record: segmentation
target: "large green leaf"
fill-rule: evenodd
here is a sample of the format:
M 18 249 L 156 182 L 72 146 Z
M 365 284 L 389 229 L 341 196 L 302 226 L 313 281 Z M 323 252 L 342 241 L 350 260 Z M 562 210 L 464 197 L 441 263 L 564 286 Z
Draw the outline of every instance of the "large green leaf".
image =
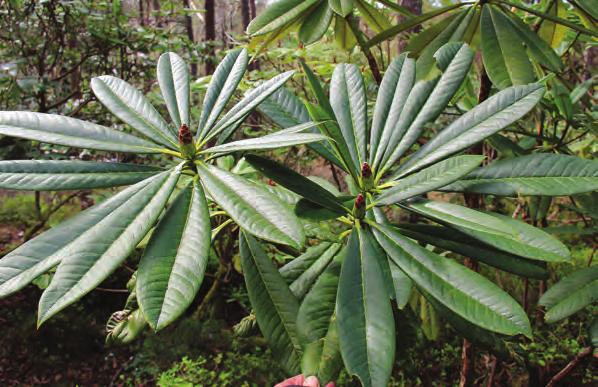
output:
M 400 177 L 431 164 L 446 157 L 456 153 L 488 137 L 516 121 L 530 111 L 541 98 L 544 92 L 544 88 L 539 83 L 521 86 L 513 86 L 496 94 L 460 117 L 431 139 L 408 159 L 398 170 L 394 178 Z
M 287 128 L 309 122 L 310 118 L 309 114 L 302 101 L 285 87 L 282 87 L 274 93 L 260 104 L 257 109 L 264 114 L 276 124 L 283 128 Z M 333 153 L 330 144 L 326 143 L 312 143 L 307 146 L 328 160 L 342 168 L 342 163 Z M 313 127 L 312 132 L 318 133 L 319 129 Z M 310 72 L 309 68 L 306 70 Z
M 475 170 L 463 178 L 443 188 L 443 190 L 489 194 L 505 196 L 531 195 L 538 196 L 562 196 L 594 191 L 598 189 L 598 162 L 593 160 L 587 160 L 572 156 L 552 154 L 533 154 L 524 156 L 497 161 L 487 166 Z
M 373 116 L 372 127 L 370 135 L 370 139 L 369 162 L 375 170 L 386 149 L 387 143 L 391 136 L 395 125 L 401 114 L 406 102 L 415 79 L 415 60 L 407 57 L 407 54 L 402 54 L 391 62 L 385 73 L 377 95 Z
M 454 20 L 461 17 L 468 10 L 459 10 L 449 14 L 429 26 L 411 37 L 405 49 L 407 51 L 414 57 L 418 57 L 426 47 L 430 44 L 444 31 L 449 27 Z M 442 45 L 441 43 L 438 47 Z
M 224 209 L 237 224 L 252 234 L 269 241 L 285 244 L 298 248 L 303 246 L 305 236 L 300 224 L 290 209 L 272 194 L 260 186 L 234 174 L 210 165 L 198 164 L 197 169 L 203 185 L 210 195 L 210 197 Z
M 360 16 L 365 22 L 374 32 L 379 33 L 391 27 L 391 24 L 389 20 L 379 9 L 374 6 L 370 5 L 366 0 L 357 0 L 355 5 L 358 11 Z
M 305 252 L 280 268 L 279 271 L 281 275 L 289 284 L 296 280 L 303 273 L 332 245 L 327 242 L 323 242 L 311 247 L 308 247 Z
M 442 71 L 441 75 L 433 80 L 424 82 L 425 87 L 419 89 L 417 84 L 412 90 L 413 95 L 409 95 L 408 100 L 391 136 L 384 155 L 381 174 L 393 166 L 398 159 L 414 144 L 423 132 L 425 124 L 433 121 L 440 115 L 459 88 L 470 69 L 473 58 L 473 52 L 466 44 L 453 42 L 443 45 L 434 55 L 437 68 Z M 420 94 L 415 92 L 421 90 Z
M 178 141 L 174 131 L 164 120 L 157 111 L 145 97 L 141 92 L 128 83 L 118 78 L 107 75 L 91 79 L 91 87 L 95 95 L 102 104 L 116 116 L 124 122 L 157 143 L 172 149 L 178 149 Z
M 547 308 L 545 316 L 545 320 L 550 323 L 556 322 L 570 316 L 590 304 L 598 300 L 598 264 L 590 267 L 577 270 L 566 277 L 551 287 L 539 300 L 539 304 Z
M 359 174 L 359 170 L 356 166 L 351 157 L 348 146 L 344 139 L 341 131 L 338 125 L 334 120 L 333 113 L 329 113 L 326 109 L 318 105 L 314 105 L 308 102 L 305 105 L 313 121 L 322 123 L 318 127 L 321 132 L 333 140 L 332 145 L 334 151 L 334 155 L 340 163 L 340 167 L 344 170 L 349 172 L 354 178 L 356 181 Z
M 335 314 L 331 319 L 330 324 L 325 336 L 321 339 L 310 343 L 305 346 L 301 364 L 302 373 L 306 375 L 315 375 L 322 385 L 327 385 L 335 380 L 343 365 L 342 359 L 339 346 L 339 341 L 337 324 Z
M 353 49 L 357 43 L 357 39 L 353 32 L 349 23 L 346 19 L 336 14 L 334 18 L 335 20 L 334 31 L 335 41 L 338 47 L 345 51 L 349 51 Z
M 398 24 L 379 32 L 371 39 L 367 43 L 368 47 L 371 47 L 384 41 L 392 38 L 400 33 L 413 28 L 431 19 L 464 5 L 463 3 L 459 3 L 435 9 L 432 11 L 414 17 L 410 17 Z
M 160 147 L 153 143 L 125 133 L 103 126 L 72 118 L 58 115 L 31 112 L 3 111 L 0 115 L 0 135 L 12 136 L 30 140 L 66 146 L 118 152 L 149 153 L 160 153 Z
M 355 0 L 328 0 L 329 5 L 334 11 L 336 13 L 342 17 L 346 17 L 348 15 L 353 11 Z
M 337 323 L 341 352 L 344 363 L 349 373 L 357 376 L 365 387 L 387 385 L 392 369 L 395 351 L 395 328 L 392 310 L 386 287 L 383 282 L 384 278 L 372 243 L 377 243 L 368 235 L 371 231 L 365 229 L 354 229 L 349 238 L 339 280 L 336 309 Z
M 548 278 L 548 271 L 544 262 L 527 259 L 495 249 L 453 229 L 440 226 L 417 224 L 403 224 L 398 226 L 402 234 L 418 241 L 427 243 L 438 247 L 445 250 L 451 251 L 476 260 L 508 272 L 529 278 L 544 279 Z
M 399 309 L 403 309 L 408 303 L 410 301 L 413 290 L 413 282 L 400 268 L 394 261 L 390 259 L 385 256 L 388 261 L 392 279 L 396 302 Z
M 99 188 L 106 188 L 133 184 L 163 171 L 163 169 L 145 165 L 114 163 L 101 163 L 73 160 L 10 160 L 0 162 L 0 188 L 15 190 L 36 190 L 41 191 L 86 189 Z
M 215 126 L 206 133 L 203 143 L 230 127 L 236 128 L 251 111 L 278 89 L 294 74 L 294 71 L 289 71 L 278 75 L 256 87 L 250 90 L 245 94 L 244 98 L 231 108 L 218 122 Z
M 309 122 L 310 118 L 307 110 L 299 98 L 285 87 L 281 87 L 258 106 L 257 110 L 263 113 L 276 124 L 282 128 L 286 128 Z
M 285 133 L 276 132 L 268 135 L 256 138 L 252 138 L 231 142 L 206 149 L 203 153 L 217 153 L 221 154 L 251 150 L 264 150 L 281 148 L 327 140 L 326 136 L 316 133 L 299 133 L 295 132 Z M 309 122 L 311 123 L 301 124 L 301 128 L 309 128 L 318 124 Z
M 504 358 L 508 358 L 509 354 L 509 350 L 501 335 L 486 330 L 468 321 L 452 311 L 425 291 L 419 289 L 426 299 L 441 316 L 460 334 L 475 344 L 480 346 Z
M 485 69 L 493 84 L 501 90 L 510 86 L 525 84 L 533 82 L 535 78 L 532 66 L 528 58 L 524 42 L 517 33 L 518 31 L 500 9 L 490 4 L 485 4 L 482 8 L 481 22 L 482 54 Z
M 154 178 L 150 178 L 126 189 L 106 200 L 97 204 L 41 234 L 15 249 L 0 259 L 0 297 L 4 297 L 21 289 L 40 275 L 46 272 L 58 264 L 64 256 L 56 253 L 76 239 L 129 200 L 135 194 L 150 183 Z
M 416 80 L 422 80 L 427 79 L 430 75 L 430 73 L 435 71 L 434 66 L 434 57 L 436 52 L 445 44 L 451 42 L 461 42 L 472 21 L 475 21 L 476 7 L 471 7 L 461 12 L 456 12 L 457 16 L 443 29 L 432 35 L 432 40 L 424 46 L 419 55 L 416 64 L 417 71 L 416 74 Z M 434 29 L 433 25 L 430 29 Z
M 38 313 L 38 326 L 42 323 L 95 288 L 122 263 L 151 228 L 162 211 L 179 177 L 181 168 L 177 167 L 172 170 L 158 175 L 120 206 L 88 229 L 81 233 L 61 249 L 52 254 L 63 258 L 49 286 L 41 296 Z
M 374 200 L 377 205 L 388 205 L 399 202 L 424 193 L 443 187 L 450 181 L 454 181 L 467 174 L 474 169 L 484 160 L 485 156 L 473 155 L 462 155 L 453 157 L 440 162 L 402 179 L 395 181 L 396 185 L 387 190 L 381 192 L 383 193 Z
M 254 309 L 258 324 L 274 355 L 288 373 L 295 374 L 299 373 L 301 354 L 301 347 L 297 327 L 297 315 L 299 308 L 299 303 L 274 265 L 257 241 L 251 236 L 242 232 L 239 239 L 241 262 L 249 298 Z
M 316 280 L 322 273 L 330 263 L 340 248 L 340 244 L 332 244 L 327 250 L 322 253 L 320 257 L 295 280 L 291 283 L 290 288 L 291 292 L 300 300 L 304 298 L 307 293 Z
M 247 50 L 243 49 L 230 51 L 217 67 L 213 74 L 203 102 L 202 110 L 197 131 L 199 139 L 202 139 L 211 129 L 235 91 L 246 70 L 248 59 Z
M 283 165 L 268 159 L 253 155 L 247 155 L 244 159 L 265 176 L 273 180 L 284 187 L 302 196 L 307 200 L 344 215 L 346 211 L 339 199 L 330 192 L 311 180 L 304 177 L 300 174 Z
M 366 156 L 368 133 L 367 108 L 367 101 L 363 79 L 358 67 L 352 64 L 340 64 L 335 67 L 332 77 L 330 89 L 330 103 L 354 164 L 359 169 L 362 162 L 367 160 Z
M 305 375 L 316 375 L 322 384 L 333 380 L 342 366 L 336 322 L 335 309 L 338 284 L 342 260 L 345 253 L 340 252 L 317 280 L 313 287 L 306 296 L 300 306 L 297 318 L 297 324 L 301 340 L 304 344 L 305 352 L 302 359 L 302 370 Z
M 554 72 L 558 72 L 562 69 L 563 65 L 562 61 L 549 44 L 538 36 L 534 31 L 530 30 L 529 26 L 513 13 L 510 13 L 508 18 L 515 30 L 519 38 L 522 39 L 529 52 L 536 61 Z
M 205 195 L 199 181 L 195 180 L 181 191 L 156 227 L 140 261 L 136 283 L 136 291 L 139 305 L 147 321 L 154 330 L 160 330 L 178 318 L 194 300 L 202 282 L 209 255 L 211 228 L 210 217 Z
M 458 230 L 497 249 L 530 259 L 551 262 L 560 262 L 569 260 L 570 254 L 567 248 L 559 241 L 542 230 L 510 217 L 490 212 L 481 212 L 461 206 L 444 202 L 422 200 L 416 203 L 408 204 L 406 208 L 438 222 Z
M 274 31 L 287 25 L 290 25 L 320 0 L 278 0 L 270 5 L 255 18 L 251 22 L 247 28 L 247 34 L 254 36 L 266 34 Z
M 335 252 L 336 256 L 317 280 L 312 288 L 307 294 L 301 304 L 297 318 L 298 330 L 302 342 L 307 343 L 322 339 L 326 334 L 329 328 L 331 320 L 334 314 L 337 296 L 337 290 L 342 261 L 346 253 L 346 248 L 337 254 L 339 245 Z
M 376 238 L 392 260 L 420 287 L 453 312 L 472 323 L 488 330 L 507 335 L 515 335 L 521 333 L 527 336 L 531 336 L 531 327 L 525 312 L 517 302 L 501 289 L 481 275 L 468 269 L 456 262 L 433 253 L 404 236 L 395 228 L 383 225 L 377 225 L 374 231 Z
M 177 129 L 183 124 L 190 125 L 189 102 L 190 97 L 189 76 L 187 65 L 181 57 L 174 53 L 168 52 L 160 56 L 157 67 L 158 82 L 168 110 L 174 125 Z
M 299 29 L 298 35 L 300 40 L 307 45 L 311 44 L 319 40 L 327 31 L 331 23 L 333 15 L 333 11 L 328 5 L 326 0 L 320 0 L 319 4 L 302 23 Z

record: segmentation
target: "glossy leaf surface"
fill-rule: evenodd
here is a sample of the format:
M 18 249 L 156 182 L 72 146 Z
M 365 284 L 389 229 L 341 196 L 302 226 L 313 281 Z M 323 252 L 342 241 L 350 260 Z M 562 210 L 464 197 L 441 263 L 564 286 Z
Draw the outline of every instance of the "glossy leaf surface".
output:
M 478 211 L 461 206 L 444 202 L 421 201 L 417 203 L 409 204 L 407 208 L 438 222 L 454 228 L 497 249 L 530 259 L 551 262 L 560 262 L 569 260 L 570 253 L 567 248 L 559 241 L 542 230 L 510 217 L 494 213 Z
M 463 318 L 487 330 L 508 335 L 524 334 L 531 337 L 531 328 L 527 316 L 519 304 L 497 286 L 479 274 L 468 269 L 454 261 L 433 253 L 400 234 L 396 228 L 382 225 L 378 225 L 374 230 L 376 238 L 392 260 L 420 287 L 449 309 Z
M 368 229 L 354 230 L 349 238 L 345 256 L 340 275 L 336 309 L 337 325 L 342 357 L 348 372 L 358 377 L 364 387 L 385 386 L 388 382 L 394 361 L 395 347 L 395 330 L 393 314 L 381 270 L 376 257 L 372 255 L 375 251 L 371 239 L 364 233 L 371 233 Z
M 199 164 L 197 168 L 202 183 L 212 199 L 222 207 L 236 223 L 250 233 L 263 239 L 278 243 L 287 244 L 294 247 L 299 248 L 304 244 L 305 236 L 300 224 L 290 209 L 272 194 L 258 185 L 239 176 L 210 165 Z
M 209 254 L 211 225 L 208 207 L 203 189 L 198 181 L 194 181 L 181 191 L 156 227 L 140 261 L 136 283 L 137 300 L 146 319 L 154 330 L 160 330 L 178 318 L 192 302 L 202 283 Z
M 547 308 L 545 316 L 545 320 L 550 323 L 558 321 L 570 316 L 590 304 L 598 300 L 598 264 L 587 268 L 577 270 L 572 273 L 551 287 L 539 300 L 539 304 Z
M 242 267 L 249 298 L 254 309 L 257 321 L 261 331 L 273 352 L 274 356 L 279 360 L 285 370 L 293 375 L 298 373 L 300 368 L 301 350 L 296 321 L 299 308 L 299 304 L 275 266 L 265 253 L 257 241 L 251 236 L 243 232 L 240 235 L 240 251 Z

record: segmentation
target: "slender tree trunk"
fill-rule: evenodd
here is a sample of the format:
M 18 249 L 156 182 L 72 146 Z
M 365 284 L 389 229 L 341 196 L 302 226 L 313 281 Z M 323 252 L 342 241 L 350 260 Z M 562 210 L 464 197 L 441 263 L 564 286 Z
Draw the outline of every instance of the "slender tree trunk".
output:
M 247 25 L 248 26 L 251 19 L 251 11 L 250 7 L 249 0 L 241 0 L 241 10 L 243 26 L 243 33 L 247 29 Z
M 215 0 L 205 0 L 205 12 L 204 16 L 205 20 L 205 39 L 208 45 L 208 50 L 207 52 L 210 57 L 206 60 L 206 64 L 205 68 L 206 74 L 212 74 L 215 68 L 214 63 L 214 58 L 215 54 L 214 45 L 216 37 L 215 24 Z
M 475 354 L 473 345 L 468 339 L 463 339 L 462 350 L 460 378 L 459 386 L 462 387 L 472 386 L 475 367 Z M 480 88 L 478 96 L 478 104 L 484 101 L 489 97 L 491 88 L 491 83 L 484 69 L 480 77 Z M 478 194 L 465 194 L 465 200 L 468 206 L 475 209 L 483 207 L 482 196 Z M 477 272 L 478 267 L 477 262 L 467 257 L 464 262 L 465 266 Z M 484 154 L 483 142 L 475 145 L 470 149 L 470 153 L 475 154 Z
M 420 15 L 422 12 L 422 0 L 398 0 L 399 4 L 407 9 L 416 15 Z M 407 44 L 407 40 L 403 38 L 400 33 L 398 40 L 398 50 L 399 54 L 403 52 Z M 411 29 L 406 32 L 417 32 L 422 28 L 419 26 L 417 26 Z M 404 21 L 407 19 L 405 16 L 399 15 L 397 20 L 399 23 Z
M 140 25 L 145 26 L 145 19 L 144 4 L 144 0 L 139 0 L 139 17 Z
M 195 42 L 193 26 L 193 21 L 192 16 L 189 14 L 185 16 L 185 25 L 187 36 L 189 40 L 192 43 L 193 47 Z M 198 68 L 197 63 L 191 63 L 191 74 L 196 78 L 198 74 Z M 189 0 L 183 0 L 184 7 L 187 9 L 191 9 Z
M 255 0 L 249 0 L 250 15 L 250 19 L 254 19 L 256 16 L 256 5 Z

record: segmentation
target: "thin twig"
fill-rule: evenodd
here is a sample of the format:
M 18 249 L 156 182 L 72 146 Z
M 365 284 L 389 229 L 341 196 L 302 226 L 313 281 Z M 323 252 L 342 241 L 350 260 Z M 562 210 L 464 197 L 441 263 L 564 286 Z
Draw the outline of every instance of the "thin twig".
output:
M 567 364 L 564 368 L 551 378 L 546 387 L 553 387 L 559 382 L 571 373 L 574 368 L 586 357 L 592 353 L 592 347 L 588 346 L 583 349 L 576 357 Z

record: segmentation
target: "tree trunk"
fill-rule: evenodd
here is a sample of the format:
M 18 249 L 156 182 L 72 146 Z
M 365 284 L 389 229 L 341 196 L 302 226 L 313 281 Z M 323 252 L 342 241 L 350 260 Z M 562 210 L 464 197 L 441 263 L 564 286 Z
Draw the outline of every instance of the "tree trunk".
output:
M 256 16 L 256 5 L 255 0 L 249 0 L 250 14 L 250 19 L 254 19 Z
M 419 16 L 422 12 L 422 0 L 400 0 L 399 3 L 402 6 L 406 8 L 414 14 Z M 399 33 L 398 46 L 398 52 L 402 53 L 407 45 L 407 39 L 402 38 Z M 413 28 L 414 29 L 407 30 L 407 32 L 417 32 L 421 29 L 420 25 Z M 405 16 L 399 15 L 397 21 L 400 23 L 407 19 Z
M 215 24 L 215 0 L 205 0 L 205 39 L 208 46 L 207 53 L 210 57 L 206 59 L 206 65 L 205 67 L 206 75 L 212 74 L 215 68 L 214 63 L 214 58 L 215 54 L 214 45 L 216 37 Z
M 249 23 L 251 19 L 251 12 L 250 7 L 249 0 L 241 0 L 241 10 L 243 26 L 243 32 L 245 32 Z
M 187 35 L 190 42 L 194 45 L 195 41 L 194 36 L 193 25 L 193 21 L 192 16 L 189 14 L 185 16 L 185 26 Z M 197 63 L 191 63 L 191 73 L 193 77 L 197 77 L 198 73 L 198 68 Z M 184 7 L 187 9 L 191 9 L 189 0 L 183 0 Z

